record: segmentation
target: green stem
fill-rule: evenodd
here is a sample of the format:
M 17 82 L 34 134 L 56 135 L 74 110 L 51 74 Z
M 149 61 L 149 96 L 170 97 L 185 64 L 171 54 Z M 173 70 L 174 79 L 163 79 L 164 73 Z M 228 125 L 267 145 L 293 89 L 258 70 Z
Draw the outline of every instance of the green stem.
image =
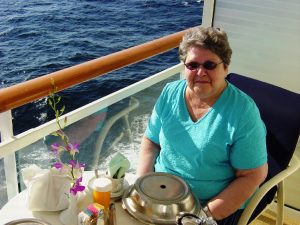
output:
M 58 109 L 57 110 L 57 105 L 59 101 L 55 98 L 55 94 L 53 92 L 50 96 L 51 101 L 52 99 L 52 104 L 50 105 L 53 110 L 55 114 L 55 116 L 56 122 L 59 128 L 60 133 L 58 133 L 58 134 L 64 143 L 66 148 L 68 148 L 69 144 L 69 139 L 65 133 L 63 132 L 63 128 L 61 124 L 60 125 L 59 117 L 60 113 Z M 75 181 L 74 170 L 73 165 L 71 168 L 71 174 L 73 182 Z M 75 160 L 75 157 L 71 155 L 70 156 L 70 160 Z

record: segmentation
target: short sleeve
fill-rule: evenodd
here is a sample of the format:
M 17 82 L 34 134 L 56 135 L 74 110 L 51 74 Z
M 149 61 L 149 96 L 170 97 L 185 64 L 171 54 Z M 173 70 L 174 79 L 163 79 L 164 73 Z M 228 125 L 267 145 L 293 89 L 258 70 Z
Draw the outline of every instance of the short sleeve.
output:
M 250 101 L 248 105 L 243 107 L 244 114 L 243 114 L 238 123 L 234 137 L 234 141 L 232 147 L 230 151 L 230 159 L 232 164 L 234 168 L 239 169 L 249 169 L 256 168 L 262 165 L 267 162 L 266 137 L 266 129 L 264 124 L 260 116 L 259 110 L 253 101 Z
M 155 105 L 152 111 L 152 113 L 149 119 L 147 127 L 145 132 L 145 136 L 152 141 L 157 144 L 159 144 L 159 135 L 161 128 L 161 122 L 162 110 L 164 99 L 164 97 L 166 93 L 166 88 L 164 88 Z

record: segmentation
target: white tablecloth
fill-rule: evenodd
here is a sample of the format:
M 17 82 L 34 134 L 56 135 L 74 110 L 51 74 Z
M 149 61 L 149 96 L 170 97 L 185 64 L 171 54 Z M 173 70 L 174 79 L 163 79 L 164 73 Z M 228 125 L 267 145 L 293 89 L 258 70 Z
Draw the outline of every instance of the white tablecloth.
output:
M 53 225 L 63 225 L 59 220 L 58 216 L 60 212 L 33 212 L 28 210 L 26 206 L 26 195 L 27 191 L 25 190 L 10 200 L 0 211 L 0 223 L 1 225 L 16 219 L 33 218 L 37 218 L 45 221 Z M 122 208 L 121 204 L 121 200 L 117 200 L 119 201 L 115 201 L 116 209 L 116 217 L 117 221 L 116 225 L 144 225 L 135 219 L 131 216 Z M 87 184 L 89 179 L 93 177 L 93 172 L 89 171 L 84 173 L 83 180 L 83 184 Z M 129 184 L 133 184 L 136 178 L 136 176 L 132 174 L 126 174 L 125 179 Z

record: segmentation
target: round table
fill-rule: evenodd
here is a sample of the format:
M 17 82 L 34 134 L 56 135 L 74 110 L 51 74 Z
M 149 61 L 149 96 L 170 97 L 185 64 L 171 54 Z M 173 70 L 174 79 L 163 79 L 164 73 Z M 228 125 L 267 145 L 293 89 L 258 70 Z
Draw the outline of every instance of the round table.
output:
M 59 215 L 61 211 L 56 212 L 42 211 L 35 212 L 27 210 L 26 202 L 27 190 L 24 190 L 14 197 L 7 202 L 0 211 L 0 224 L 4 224 L 9 222 L 13 220 L 28 218 L 35 218 L 43 220 L 53 225 L 63 225 L 59 219 Z M 121 199 L 117 200 L 114 200 L 116 209 L 116 220 L 115 225 L 143 225 L 143 224 L 131 216 L 122 208 L 122 204 Z M 134 183 L 137 177 L 133 174 L 125 174 L 125 180 L 129 186 Z M 83 183 L 87 185 L 88 181 L 95 175 L 92 171 L 84 172 L 83 179 Z M 88 197 L 83 202 L 81 207 L 83 208 L 90 203 L 92 203 L 92 199 Z

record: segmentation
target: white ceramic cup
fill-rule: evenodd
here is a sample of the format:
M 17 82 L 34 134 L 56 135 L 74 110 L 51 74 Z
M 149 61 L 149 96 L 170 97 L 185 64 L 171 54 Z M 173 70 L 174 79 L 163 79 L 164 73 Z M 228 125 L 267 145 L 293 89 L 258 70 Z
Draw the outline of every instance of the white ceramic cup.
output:
M 112 183 L 112 193 L 116 193 L 121 191 L 123 189 L 124 181 L 124 177 L 119 178 L 115 178 L 109 177 L 107 174 L 106 177 L 110 179 Z

